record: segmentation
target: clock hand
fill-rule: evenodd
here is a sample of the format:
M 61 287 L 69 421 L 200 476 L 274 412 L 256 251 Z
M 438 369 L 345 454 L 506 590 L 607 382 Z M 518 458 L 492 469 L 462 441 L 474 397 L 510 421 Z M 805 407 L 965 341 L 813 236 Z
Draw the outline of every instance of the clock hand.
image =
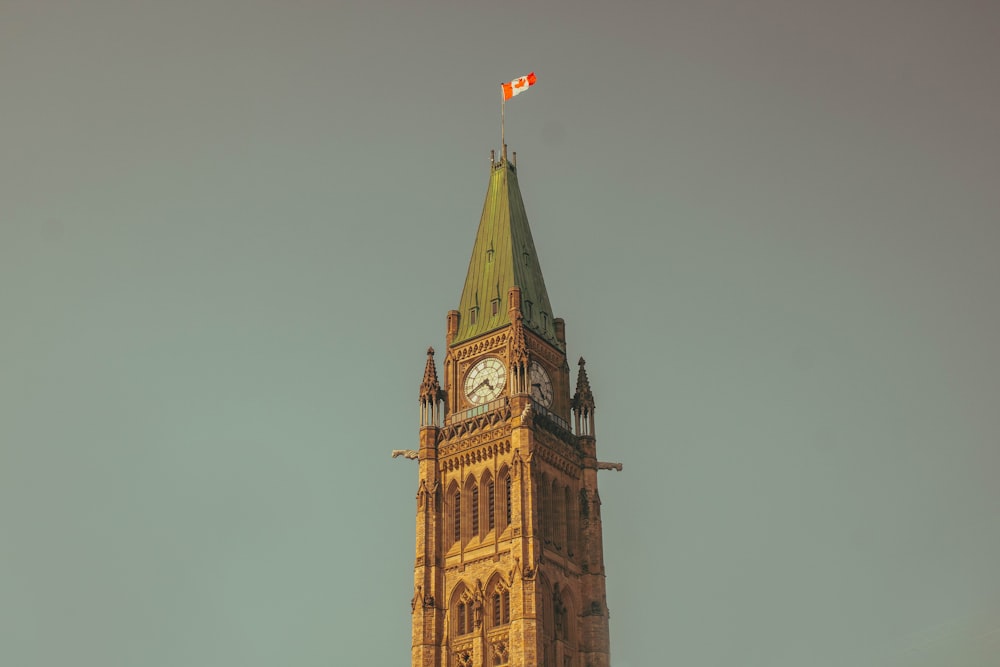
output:
M 471 398 L 477 391 L 485 385 L 492 391 L 492 387 L 490 384 L 488 379 L 485 379 L 481 382 L 469 392 L 468 391 L 467 396 Z

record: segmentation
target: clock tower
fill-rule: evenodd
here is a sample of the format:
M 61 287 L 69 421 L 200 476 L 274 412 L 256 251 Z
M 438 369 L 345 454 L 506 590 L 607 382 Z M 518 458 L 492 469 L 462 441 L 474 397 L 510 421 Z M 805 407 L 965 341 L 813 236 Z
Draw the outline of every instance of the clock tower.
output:
M 564 321 L 553 314 L 519 188 L 516 161 L 508 162 L 505 145 L 500 160 L 491 157 L 489 185 L 458 309 L 448 312 L 441 384 L 432 348 L 428 352 L 420 393 L 419 451 L 397 450 L 394 454 L 417 460 L 416 545 L 412 607 L 412 667 L 609 667 L 609 643 L 598 470 L 622 466 L 597 461 L 594 421 L 594 399 L 582 357 L 572 387 Z

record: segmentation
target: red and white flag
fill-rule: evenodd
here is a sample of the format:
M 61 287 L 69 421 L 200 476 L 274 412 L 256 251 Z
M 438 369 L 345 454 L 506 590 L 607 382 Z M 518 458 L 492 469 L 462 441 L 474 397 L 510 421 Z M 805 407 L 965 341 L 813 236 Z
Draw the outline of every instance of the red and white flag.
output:
M 536 83 L 536 77 L 533 72 L 529 74 L 516 79 L 508 83 L 503 83 L 502 85 L 504 100 L 508 100 L 529 88 Z

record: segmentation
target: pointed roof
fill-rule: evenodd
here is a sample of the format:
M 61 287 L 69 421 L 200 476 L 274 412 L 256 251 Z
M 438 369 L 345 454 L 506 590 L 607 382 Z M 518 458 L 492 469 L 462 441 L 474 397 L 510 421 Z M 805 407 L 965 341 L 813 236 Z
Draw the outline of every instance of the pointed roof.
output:
M 504 158 L 492 167 L 481 218 L 459 306 L 460 320 L 453 346 L 512 323 L 507 306 L 507 290 L 515 285 L 520 288 L 524 326 L 561 350 L 563 345 L 556 339 L 552 311 L 519 188 L 516 167 Z
M 438 379 L 434 357 L 434 349 L 430 346 L 427 351 L 427 357 L 423 379 L 420 388 L 420 397 L 432 400 L 436 400 L 440 397 L 442 393 Z
M 577 388 L 571 402 L 574 409 L 587 408 L 594 409 L 595 405 L 594 398 L 589 381 L 585 366 L 586 362 L 581 356 L 578 363 L 579 367 L 577 382 Z

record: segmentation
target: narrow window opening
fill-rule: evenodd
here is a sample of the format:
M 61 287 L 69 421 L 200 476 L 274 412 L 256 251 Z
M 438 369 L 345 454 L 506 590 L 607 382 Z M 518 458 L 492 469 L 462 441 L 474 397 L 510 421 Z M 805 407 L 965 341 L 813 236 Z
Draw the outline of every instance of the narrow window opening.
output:
M 478 308 L 474 307 L 470 309 L 470 324 L 476 324 Z
M 495 316 L 499 313 L 499 309 L 500 299 L 493 299 L 491 303 L 492 315 Z
M 506 624 L 510 622 L 510 595 L 508 590 L 504 590 L 502 594 L 502 623 Z
M 526 318 L 529 322 L 532 318 L 532 303 L 531 301 L 527 301 L 525 302 L 526 308 Z
M 461 496 L 460 492 L 456 492 L 454 499 L 454 537 L 455 541 L 461 541 Z
M 467 630 L 466 617 L 466 605 L 464 602 L 458 604 L 458 634 L 461 635 L 466 634 Z
M 479 534 L 479 492 L 478 487 L 472 487 L 471 518 L 471 532 L 474 536 Z
M 495 529 L 495 485 L 492 479 L 488 483 L 488 530 L 491 531 Z
M 505 490 L 506 500 L 505 504 L 506 518 L 506 525 L 510 525 L 512 518 L 512 508 L 511 504 L 512 494 L 512 483 L 509 474 L 505 479 Z
M 499 626 L 502 622 L 502 612 L 501 608 L 502 604 L 500 593 L 495 593 L 493 597 L 493 626 Z

